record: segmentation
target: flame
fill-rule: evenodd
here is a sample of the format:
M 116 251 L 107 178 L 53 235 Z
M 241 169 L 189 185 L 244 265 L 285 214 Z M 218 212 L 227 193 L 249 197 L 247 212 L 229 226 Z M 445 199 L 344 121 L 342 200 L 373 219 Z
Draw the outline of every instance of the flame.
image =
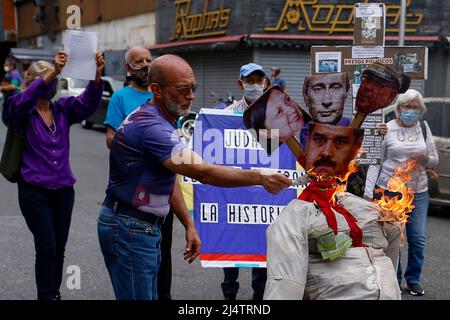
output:
M 384 194 L 384 189 L 379 189 L 375 190 L 375 194 L 379 192 L 382 194 L 381 199 L 373 201 L 382 209 L 382 221 L 397 221 L 405 224 L 409 216 L 406 214 L 413 210 L 414 206 L 412 203 L 414 199 L 414 190 L 407 187 L 407 183 L 411 180 L 410 172 L 415 168 L 417 164 L 415 160 L 408 160 L 395 169 L 394 176 L 389 179 L 387 187 L 390 192 L 400 193 L 401 195 L 390 197 Z
M 345 192 L 348 184 L 348 179 L 351 174 L 358 172 L 358 168 L 356 159 L 359 157 L 362 152 L 362 147 L 357 152 L 355 157 L 349 163 L 347 171 L 343 176 L 336 177 L 327 175 L 320 175 L 313 172 L 314 167 L 307 171 L 307 174 L 317 181 L 327 182 L 333 179 L 337 180 L 334 186 L 336 188 L 330 200 L 336 205 L 336 194 L 340 192 Z

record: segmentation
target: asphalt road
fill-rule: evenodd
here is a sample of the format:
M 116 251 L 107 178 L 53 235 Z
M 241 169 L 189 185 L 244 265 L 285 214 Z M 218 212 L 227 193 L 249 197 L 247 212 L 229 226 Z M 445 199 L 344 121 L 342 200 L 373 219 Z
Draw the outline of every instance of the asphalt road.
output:
M 66 250 L 65 271 L 71 266 L 79 266 L 81 273 L 80 289 L 69 289 L 66 281 L 72 279 L 71 274 L 65 273 L 61 290 L 63 299 L 74 300 L 91 300 L 114 299 L 112 289 L 99 247 L 96 229 L 96 219 L 100 205 L 103 199 L 108 177 L 108 153 L 105 143 L 105 132 L 101 130 L 83 130 L 80 125 L 73 125 L 71 132 L 71 162 L 74 173 L 78 181 L 76 185 L 76 199 L 69 238 Z M 17 199 L 17 186 L 0 177 L 0 300 L 35 299 L 36 293 L 34 278 L 34 248 L 33 239 L 20 212 Z M 450 210 L 438 215 L 430 215 L 428 222 L 428 239 L 425 266 L 422 279 L 422 283 L 427 295 L 422 298 L 413 298 L 404 293 L 403 299 L 450 299 Z M 177 220 L 174 226 L 172 295 L 174 299 L 190 299 L 199 300 L 222 299 L 220 284 L 224 275 L 221 269 L 202 268 L 197 260 L 189 266 L 182 258 L 184 246 L 184 233 L 181 225 Z M 239 279 L 241 286 L 237 299 L 247 300 L 252 298 L 250 270 L 242 269 Z M 6 128 L 0 123 L 0 150 L 2 150 L 6 132 Z

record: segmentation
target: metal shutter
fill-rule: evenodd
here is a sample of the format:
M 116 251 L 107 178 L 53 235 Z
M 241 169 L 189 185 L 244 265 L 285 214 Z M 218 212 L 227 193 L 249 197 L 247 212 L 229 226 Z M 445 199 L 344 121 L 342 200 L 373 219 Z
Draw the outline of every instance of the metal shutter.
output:
M 304 78 L 310 74 L 310 56 L 309 52 L 296 50 L 276 49 L 259 49 L 256 55 L 255 62 L 261 64 L 270 78 L 270 67 L 277 66 L 281 68 L 281 75 L 285 80 L 289 96 L 303 106 L 304 106 L 304 102 L 302 92 Z
M 412 79 L 411 82 L 409 89 L 414 89 L 421 93 L 424 97 L 425 93 L 425 80 L 416 80 Z
M 228 89 L 237 100 L 241 99 L 242 95 L 236 83 L 239 78 L 240 67 L 245 64 L 252 62 L 252 50 L 237 50 L 235 51 L 220 51 L 216 52 L 212 51 L 193 53 L 182 55 L 191 65 L 194 71 L 199 86 L 196 92 L 196 98 L 193 104 L 192 111 L 197 111 L 204 107 L 213 107 L 217 105 L 216 98 L 211 96 L 211 91 L 223 98 L 227 98 L 227 91 Z

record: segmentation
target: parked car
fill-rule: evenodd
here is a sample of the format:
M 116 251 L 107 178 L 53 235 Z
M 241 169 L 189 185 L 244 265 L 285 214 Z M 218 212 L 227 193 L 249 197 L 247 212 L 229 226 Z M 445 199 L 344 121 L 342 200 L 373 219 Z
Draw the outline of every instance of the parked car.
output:
M 432 132 L 439 157 L 439 163 L 437 169 L 439 176 L 438 182 L 441 195 L 439 197 L 429 199 L 431 204 L 442 206 L 450 206 L 450 97 L 428 97 L 423 99 L 428 111 L 424 114 L 424 119 L 428 124 Z M 384 110 L 384 117 L 386 123 L 396 118 L 394 108 L 393 106 L 390 106 Z
M 94 114 L 87 119 L 81 122 L 82 127 L 86 129 L 91 129 L 94 124 L 101 125 L 103 126 L 103 123 L 106 117 L 107 110 L 110 99 L 113 93 L 119 89 L 123 88 L 123 81 L 109 77 L 105 76 L 101 78 L 104 82 L 104 90 L 101 105 Z M 83 92 L 89 81 L 88 80 L 84 80 L 68 78 L 60 78 L 58 84 L 58 91 L 55 99 L 65 96 L 75 96 L 79 95 Z

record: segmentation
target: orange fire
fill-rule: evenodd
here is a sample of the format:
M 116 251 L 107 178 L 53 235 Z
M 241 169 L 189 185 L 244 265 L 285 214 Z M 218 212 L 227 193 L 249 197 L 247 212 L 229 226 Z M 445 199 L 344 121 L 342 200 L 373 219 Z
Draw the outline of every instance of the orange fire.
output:
M 375 190 L 376 193 L 381 192 L 382 196 L 380 200 L 373 201 L 383 210 L 381 221 L 395 221 L 400 222 L 403 224 L 407 222 L 408 215 L 406 214 L 413 210 L 414 206 L 412 203 L 414 199 L 414 192 L 412 188 L 408 188 L 407 184 L 411 179 L 410 173 L 413 171 L 416 165 L 416 160 L 408 160 L 401 165 L 396 169 L 393 177 L 388 180 L 388 191 L 400 193 L 402 195 L 392 197 L 386 196 L 383 189 L 379 189 Z
M 358 172 L 358 167 L 356 163 L 356 158 L 349 163 L 349 165 L 347 171 L 344 175 L 345 176 L 337 178 L 339 179 L 339 181 L 343 184 L 338 185 L 336 192 L 345 192 L 346 188 L 347 188 L 348 180 L 351 174 Z

